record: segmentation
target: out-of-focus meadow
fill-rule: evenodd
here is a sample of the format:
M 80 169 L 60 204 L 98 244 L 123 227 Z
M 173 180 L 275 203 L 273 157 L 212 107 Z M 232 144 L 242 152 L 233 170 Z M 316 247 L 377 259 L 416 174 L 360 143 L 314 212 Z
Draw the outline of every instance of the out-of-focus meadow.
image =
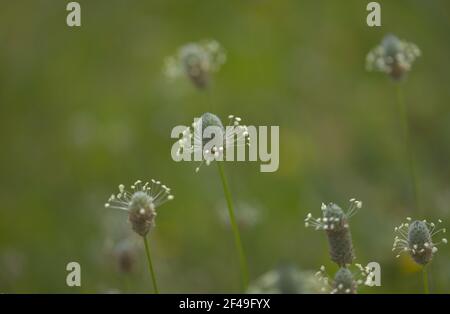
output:
M 176 199 L 158 209 L 157 225 L 149 237 L 161 292 L 236 292 L 239 287 L 238 265 L 231 232 L 223 222 L 224 198 L 217 171 L 213 165 L 195 173 L 196 164 L 172 161 L 170 131 L 176 125 L 189 123 L 212 105 L 218 115 L 238 114 L 247 125 L 280 125 L 280 168 L 274 173 L 260 173 L 258 162 L 229 163 L 225 166 L 238 211 L 250 213 L 241 230 L 252 280 L 280 265 L 291 264 L 303 270 L 317 270 L 323 263 L 332 273 L 338 268 L 330 262 L 325 233 L 305 228 L 303 220 L 309 211 L 319 215 L 321 202 L 336 202 L 345 208 L 351 196 L 363 200 L 363 208 L 350 222 L 358 263 L 379 262 L 382 268 L 382 287 L 360 289 L 362 293 L 417 293 L 422 291 L 420 269 L 406 256 L 397 260 L 392 252 L 393 230 L 407 216 L 444 221 L 443 226 L 450 227 L 450 39 L 450 4 L 444 0 L 379 1 L 382 6 L 382 28 L 369 28 L 366 24 L 366 1 L 305 0 L 301 1 L 238 0 L 228 1 L 173 0 L 155 1 L 82 1 L 82 27 L 66 27 L 66 1 L 47 0 L 31 1 L 2 1 L 0 15 L 0 292 L 151 292 L 151 284 L 139 240 L 137 262 L 130 275 L 119 272 L 116 259 L 117 245 L 123 237 L 138 240 L 127 224 L 126 213 L 102 207 L 120 183 L 130 184 L 137 179 L 159 179 L 171 187 Z M 407 103 L 419 182 L 421 215 L 414 211 L 394 83 L 383 74 L 365 72 L 365 56 L 389 32 L 418 45 L 423 53 L 402 85 Z M 227 64 L 215 75 L 210 94 L 199 92 L 188 80 L 168 81 L 162 73 L 164 59 L 185 43 L 210 38 L 218 40 L 227 51 Z M 441 246 L 429 268 L 432 292 L 450 292 L 450 247 Z M 66 263 L 77 260 L 82 266 L 82 288 L 66 287 Z

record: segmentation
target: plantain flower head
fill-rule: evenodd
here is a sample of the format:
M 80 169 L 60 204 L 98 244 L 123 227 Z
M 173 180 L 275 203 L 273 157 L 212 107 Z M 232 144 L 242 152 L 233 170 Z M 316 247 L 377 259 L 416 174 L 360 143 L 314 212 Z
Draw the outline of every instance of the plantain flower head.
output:
M 219 71 L 220 67 L 226 62 L 226 53 L 220 44 L 214 40 L 205 40 L 197 43 L 188 43 L 180 48 L 175 56 L 168 57 L 165 61 L 165 74 L 170 78 L 176 78 L 184 76 L 187 76 L 198 89 L 205 89 L 208 85 L 212 73 Z
M 226 155 L 227 150 L 231 150 L 235 147 L 249 146 L 250 136 L 246 125 L 241 125 L 241 118 L 233 115 L 228 115 L 229 121 L 225 128 L 220 118 L 214 114 L 206 112 L 200 118 L 195 120 L 191 127 L 186 128 L 183 132 L 182 137 L 178 142 L 177 156 L 187 156 L 190 161 L 190 156 L 194 154 L 194 159 L 202 162 L 196 169 L 197 173 L 204 162 L 207 166 L 214 160 L 222 161 Z
M 156 208 L 169 200 L 173 200 L 174 196 L 170 192 L 170 188 L 158 181 L 152 179 L 150 182 L 142 182 L 141 180 L 137 180 L 131 187 L 130 191 L 126 190 L 123 184 L 119 184 L 119 193 L 115 194 L 112 194 L 105 205 L 106 208 L 114 208 L 124 210 L 128 212 L 128 218 L 133 230 L 138 234 L 142 236 L 145 236 L 155 224 L 156 212 Z
M 396 234 L 392 250 L 397 253 L 396 258 L 400 257 L 400 252 L 408 252 L 416 263 L 425 266 L 432 260 L 434 254 L 438 252 L 437 246 L 440 244 L 447 244 L 447 238 L 442 238 L 439 242 L 434 242 L 434 239 L 438 234 L 447 232 L 445 228 L 437 228 L 437 224 L 423 220 L 418 220 L 412 221 L 411 217 L 407 217 L 406 221 L 394 229 Z M 439 224 L 443 222 L 438 219 Z
M 329 205 L 322 204 L 322 218 L 313 218 L 311 213 L 308 214 L 305 220 L 305 227 L 312 227 L 318 230 L 323 230 L 326 232 L 329 244 L 329 250 L 332 261 L 342 267 L 352 263 L 355 257 L 353 248 L 352 239 L 349 226 L 349 220 L 362 206 L 362 202 L 351 198 L 349 208 L 346 213 L 337 205 L 333 203 L 327 204 Z
M 400 80 L 410 71 L 414 62 L 421 54 L 420 49 L 413 43 L 407 42 L 396 37 L 395 35 L 389 34 L 383 38 L 382 43 L 370 51 L 366 58 L 366 67 L 368 71 L 376 71 L 385 73 L 395 80 Z
M 321 266 L 320 270 L 315 274 L 315 275 L 322 284 L 321 292 L 326 292 L 332 294 L 356 294 L 357 292 L 358 286 L 364 285 L 371 286 L 371 278 L 373 274 L 368 266 L 364 267 L 360 264 L 355 264 L 357 270 L 353 272 L 347 267 L 341 267 L 336 273 L 332 279 L 329 276 L 326 271 L 325 266 Z

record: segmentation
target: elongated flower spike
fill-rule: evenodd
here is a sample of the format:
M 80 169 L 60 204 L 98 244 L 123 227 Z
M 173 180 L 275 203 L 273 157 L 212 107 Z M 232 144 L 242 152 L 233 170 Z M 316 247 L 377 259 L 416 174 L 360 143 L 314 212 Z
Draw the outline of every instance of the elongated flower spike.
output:
M 410 71 L 415 60 L 415 59 L 421 55 L 420 49 L 414 44 L 399 39 L 391 34 L 386 36 L 385 36 L 380 45 L 379 45 L 370 51 L 366 58 L 366 67 L 368 71 L 374 71 L 383 72 L 391 76 L 395 80 L 399 80 L 403 78 L 406 73 Z
M 434 242 L 433 237 L 435 237 L 441 233 L 446 233 L 446 228 L 437 228 L 437 224 L 423 220 L 418 220 L 412 221 L 411 217 L 407 217 L 405 222 L 394 228 L 394 231 L 399 235 L 395 236 L 392 252 L 393 251 L 397 253 L 396 258 L 400 257 L 401 252 L 408 252 L 416 263 L 425 266 L 431 261 L 434 255 L 438 250 L 437 246 L 440 244 L 447 244 L 447 238 L 442 238 L 439 242 Z M 438 219 L 438 224 L 442 224 L 442 221 Z
M 165 61 L 165 75 L 171 78 L 176 78 L 186 75 L 198 89 L 205 89 L 208 85 L 212 73 L 217 72 L 226 61 L 226 53 L 220 44 L 214 40 L 207 40 L 197 43 L 189 43 L 181 47 L 175 56 L 168 57 Z
M 200 165 L 196 168 L 196 172 L 198 172 L 203 162 L 208 166 L 214 160 L 222 161 L 227 149 L 244 146 L 249 146 L 250 137 L 247 126 L 240 124 L 242 118 L 231 115 L 228 116 L 229 120 L 228 125 L 224 127 L 219 117 L 214 114 L 207 112 L 202 115 L 201 118 L 194 122 L 192 126 L 183 131 L 182 137 L 178 142 L 177 156 L 186 155 L 198 155 L 202 156 Z M 212 147 L 208 147 L 207 143 L 213 139 L 213 135 L 209 136 L 205 131 L 210 127 L 214 127 L 219 132 L 214 135 L 223 137 L 222 138 L 216 139 L 218 144 Z
M 368 266 L 364 267 L 360 264 L 355 264 L 358 270 L 354 274 L 350 269 L 345 267 L 341 267 L 336 273 L 333 279 L 330 278 L 326 271 L 325 267 L 322 265 L 320 269 L 315 275 L 322 284 L 321 292 L 327 292 L 333 294 L 356 294 L 358 286 L 363 285 L 371 286 L 371 279 L 373 275 Z
M 338 205 L 331 203 L 327 205 L 322 204 L 321 210 L 322 208 L 323 217 L 317 219 L 313 218 L 311 213 L 308 214 L 305 220 L 305 227 L 312 227 L 318 230 L 325 230 L 327 234 L 331 259 L 333 261 L 337 264 L 342 267 L 352 263 L 353 259 L 355 258 L 354 253 L 350 229 L 349 226 L 349 220 L 362 206 L 362 202 L 352 198 L 350 201 L 350 205 L 348 211 L 344 212 Z
M 128 212 L 128 218 L 134 231 L 141 236 L 145 236 L 155 224 L 156 208 L 166 202 L 174 199 L 174 196 L 170 192 L 170 188 L 158 181 L 152 179 L 150 182 L 143 183 L 141 180 L 137 180 L 131 187 L 131 192 L 126 190 L 123 184 L 119 185 L 119 194 L 112 194 L 105 206 L 107 208 L 114 208 L 124 210 Z

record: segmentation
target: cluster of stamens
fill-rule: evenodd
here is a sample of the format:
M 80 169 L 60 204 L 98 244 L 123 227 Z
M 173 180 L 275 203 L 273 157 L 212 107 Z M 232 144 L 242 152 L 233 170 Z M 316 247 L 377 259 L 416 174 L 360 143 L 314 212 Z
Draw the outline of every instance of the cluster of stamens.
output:
M 420 49 L 414 44 L 399 39 L 393 35 L 387 35 L 383 40 L 381 44 L 370 51 L 366 59 L 366 66 L 369 71 L 376 71 L 383 72 L 391 76 L 393 79 L 398 80 L 402 78 L 411 68 L 416 58 L 421 55 Z
M 372 279 L 374 275 L 368 266 L 363 266 L 360 264 L 355 264 L 357 272 L 353 273 L 349 268 L 345 267 L 341 267 L 332 279 L 326 271 L 325 266 L 322 265 L 319 270 L 315 274 L 316 277 L 321 284 L 321 291 L 325 293 L 336 294 L 356 294 L 358 286 L 363 285 L 372 286 Z
M 396 257 L 399 258 L 402 252 L 408 252 L 411 256 L 418 264 L 425 265 L 430 262 L 433 256 L 438 250 L 437 245 L 442 244 L 447 244 L 447 239 L 443 238 L 437 242 L 432 241 L 434 237 L 441 233 L 446 233 L 446 228 L 438 228 L 438 225 L 432 222 L 428 222 L 427 220 L 418 220 L 414 221 L 409 217 L 407 217 L 405 222 L 394 228 L 394 232 L 399 234 L 395 236 L 392 251 L 396 252 Z M 443 223 L 439 218 L 438 223 L 439 224 Z
M 174 196 L 170 192 L 170 188 L 158 181 L 152 179 L 150 182 L 142 182 L 141 180 L 137 180 L 131 187 L 131 191 L 127 191 L 122 183 L 119 186 L 119 193 L 115 194 L 112 194 L 105 205 L 106 208 L 114 208 L 127 211 L 129 220 L 135 232 L 143 236 L 147 234 L 154 225 L 154 221 L 156 216 L 156 208 L 164 203 L 168 201 L 173 200 Z
M 348 219 L 355 215 L 358 210 L 362 208 L 362 202 L 352 198 L 350 201 L 350 205 L 348 211 L 345 213 L 341 213 L 341 211 L 335 210 L 329 210 L 337 207 L 338 206 L 332 203 L 328 205 L 322 203 L 321 208 L 323 213 L 323 217 L 317 218 L 313 218 L 312 214 L 308 212 L 305 222 L 305 227 L 312 227 L 316 230 L 335 230 L 344 228 L 345 229 L 349 228 Z
M 235 147 L 250 146 L 250 137 L 247 125 L 240 125 L 241 118 L 233 115 L 229 115 L 229 124 L 224 128 L 219 118 L 211 113 L 206 113 L 200 118 L 193 122 L 191 126 L 185 129 L 182 133 L 182 137 L 178 141 L 177 156 L 188 155 L 194 155 L 195 161 L 201 161 L 200 165 L 195 169 L 197 173 L 201 166 L 204 162 L 207 166 L 214 160 L 220 161 L 224 160 L 226 150 Z M 220 136 L 221 138 L 214 138 L 217 144 L 210 147 L 205 147 L 208 141 L 212 139 L 205 135 L 205 130 L 210 127 L 214 128 L 215 136 Z M 199 154 L 200 159 L 195 158 Z

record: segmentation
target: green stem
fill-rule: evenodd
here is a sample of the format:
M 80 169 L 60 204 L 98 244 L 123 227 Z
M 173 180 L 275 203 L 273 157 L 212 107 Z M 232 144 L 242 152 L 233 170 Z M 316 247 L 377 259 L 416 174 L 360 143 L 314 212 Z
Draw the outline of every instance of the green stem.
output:
M 422 268 L 423 278 L 424 292 L 425 294 L 429 294 L 428 276 L 427 270 L 425 266 Z
M 248 271 L 247 262 L 240 235 L 239 229 L 236 221 L 233 204 L 230 191 L 228 185 L 226 177 L 222 166 L 222 162 L 217 161 L 218 168 L 221 179 L 226 200 L 228 208 L 232 230 L 234 235 L 235 245 L 239 255 L 240 268 L 241 272 L 242 286 L 242 290 L 245 291 L 247 287 L 248 283 Z
M 152 280 L 155 294 L 159 294 L 158 287 L 157 288 L 156 278 L 153 267 L 151 258 L 150 251 L 147 238 L 146 236 L 143 236 L 145 248 L 148 264 L 148 265 Z
M 413 152 L 408 120 L 407 108 L 405 104 L 403 93 L 401 85 L 397 85 L 397 99 L 403 127 L 404 137 L 408 159 L 409 173 L 412 187 L 412 191 L 414 204 L 416 211 L 419 210 L 418 191 L 417 175 L 416 172 Z

